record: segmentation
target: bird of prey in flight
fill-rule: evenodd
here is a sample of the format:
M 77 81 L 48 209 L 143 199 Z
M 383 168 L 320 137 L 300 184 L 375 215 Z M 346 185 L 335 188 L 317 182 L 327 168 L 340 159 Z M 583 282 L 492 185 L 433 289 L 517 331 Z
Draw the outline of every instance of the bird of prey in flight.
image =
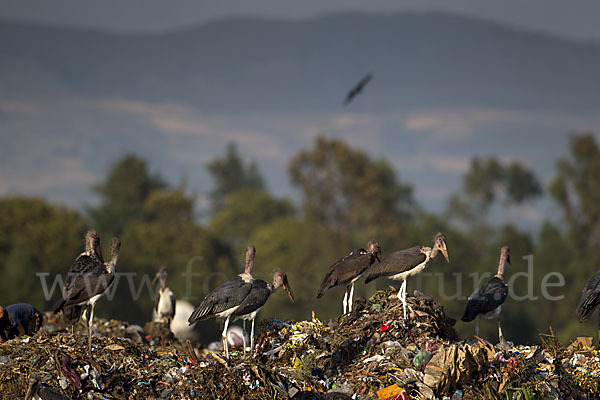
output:
M 344 101 L 343 105 L 346 106 L 354 99 L 354 97 L 360 93 L 366 85 L 373 77 L 374 76 L 370 73 L 369 73 L 348 93 Z

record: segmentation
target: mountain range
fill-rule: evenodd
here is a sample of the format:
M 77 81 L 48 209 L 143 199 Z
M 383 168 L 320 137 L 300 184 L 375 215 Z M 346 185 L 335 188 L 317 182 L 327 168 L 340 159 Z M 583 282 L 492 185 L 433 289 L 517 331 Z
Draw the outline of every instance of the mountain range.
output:
M 448 194 L 459 189 L 461 176 L 468 168 L 470 157 L 495 155 L 504 160 L 518 160 L 534 170 L 545 182 L 553 176 L 555 159 L 566 154 L 567 132 L 600 131 L 600 43 L 566 39 L 485 21 L 441 13 L 362 14 L 340 13 L 300 21 L 247 18 L 223 20 L 175 32 L 147 35 L 122 34 L 0 21 L 0 183 L 0 195 L 19 193 L 41 195 L 76 208 L 95 201 L 89 187 L 106 173 L 107 166 L 127 151 L 148 159 L 152 167 L 174 182 L 186 175 L 191 188 L 202 195 L 212 185 L 203 165 L 222 154 L 227 143 L 235 140 L 245 157 L 257 161 L 271 189 L 279 195 L 293 195 L 286 172 L 287 161 L 299 150 L 310 147 L 316 133 L 339 138 L 377 158 L 387 158 L 398 170 L 399 177 L 415 186 L 417 199 L 428 209 L 440 208 Z M 368 72 L 375 77 L 349 106 L 341 106 L 346 93 Z M 527 206 L 511 217 L 540 221 L 547 209 Z

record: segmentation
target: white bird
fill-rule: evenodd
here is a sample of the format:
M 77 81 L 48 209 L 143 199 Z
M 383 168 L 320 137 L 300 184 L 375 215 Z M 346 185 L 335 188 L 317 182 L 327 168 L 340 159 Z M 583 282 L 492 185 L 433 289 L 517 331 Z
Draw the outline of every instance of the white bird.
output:
M 174 293 L 166 285 L 167 276 L 168 274 L 167 267 L 162 267 L 157 273 L 152 283 L 153 285 L 158 279 L 160 283 L 156 304 L 153 313 L 153 322 L 162 322 L 170 324 L 175 314 L 176 308 L 176 299 Z

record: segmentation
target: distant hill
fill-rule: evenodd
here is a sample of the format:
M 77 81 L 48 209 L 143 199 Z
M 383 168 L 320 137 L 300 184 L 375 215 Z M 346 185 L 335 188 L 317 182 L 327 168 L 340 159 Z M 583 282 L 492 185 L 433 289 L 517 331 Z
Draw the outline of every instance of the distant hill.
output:
M 299 110 L 336 110 L 349 84 L 370 70 L 377 77 L 369 89 L 375 98 L 369 107 L 380 111 L 404 107 L 440 106 L 448 104 L 499 107 L 531 107 L 539 109 L 595 109 L 600 102 L 600 44 L 575 42 L 537 33 L 521 31 L 494 23 L 444 14 L 433 13 L 389 15 L 339 14 L 304 21 L 237 19 L 212 23 L 176 33 L 143 36 L 110 34 L 92 31 L 46 27 L 0 22 L 0 58 L 35 65 L 75 92 L 84 96 L 141 98 L 152 101 L 172 100 L 191 104 L 201 109 L 214 111 Z M 6 73 L 1 80 L 11 78 Z
M 321 130 L 368 150 L 372 155 L 389 158 L 408 181 L 422 180 L 435 187 L 418 186 L 417 197 L 435 207 L 456 187 L 470 155 L 497 153 L 501 143 L 503 157 L 522 159 L 546 178 L 551 174 L 555 156 L 564 150 L 564 134 L 572 129 L 595 129 L 600 122 L 600 43 L 569 40 L 480 20 L 439 13 L 377 15 L 344 12 L 301 21 L 247 19 L 229 19 L 171 33 L 150 35 L 112 34 L 89 30 L 0 22 L 0 170 L 0 193 L 37 193 L 74 206 L 90 200 L 89 185 L 103 175 L 109 163 L 126 151 L 138 153 L 173 180 L 187 173 L 193 189 L 203 192 L 211 186 L 203 167 L 208 159 L 222 153 L 227 140 L 239 141 L 246 157 L 257 160 L 271 187 L 280 194 L 290 191 L 284 166 L 289 156 L 310 145 L 312 135 Z M 369 71 L 375 76 L 360 96 L 345 109 L 341 104 L 348 90 Z M 455 132 L 449 144 L 431 140 L 432 125 L 445 127 L 447 122 Z M 473 116 L 479 136 L 473 139 L 467 125 L 462 135 L 464 110 L 484 110 L 486 114 Z M 408 124 L 407 119 L 417 113 L 427 114 Z M 423 134 L 408 135 L 411 129 Z

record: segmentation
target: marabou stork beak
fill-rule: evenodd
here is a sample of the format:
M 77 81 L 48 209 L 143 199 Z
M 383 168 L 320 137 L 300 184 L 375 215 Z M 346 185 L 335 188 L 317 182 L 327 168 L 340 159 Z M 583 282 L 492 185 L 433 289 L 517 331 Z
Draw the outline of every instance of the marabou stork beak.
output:
M 287 279 L 287 276 L 285 276 L 283 282 L 283 287 L 284 289 L 287 293 L 292 302 L 295 302 L 292 291 Z
M 442 252 L 447 262 L 449 263 L 449 257 L 447 249 L 445 240 L 442 240 L 441 243 L 440 249 Z
M 153 280 L 152 281 L 152 285 L 154 285 L 158 279 L 159 279 L 161 275 L 161 271 L 157 272 Z

